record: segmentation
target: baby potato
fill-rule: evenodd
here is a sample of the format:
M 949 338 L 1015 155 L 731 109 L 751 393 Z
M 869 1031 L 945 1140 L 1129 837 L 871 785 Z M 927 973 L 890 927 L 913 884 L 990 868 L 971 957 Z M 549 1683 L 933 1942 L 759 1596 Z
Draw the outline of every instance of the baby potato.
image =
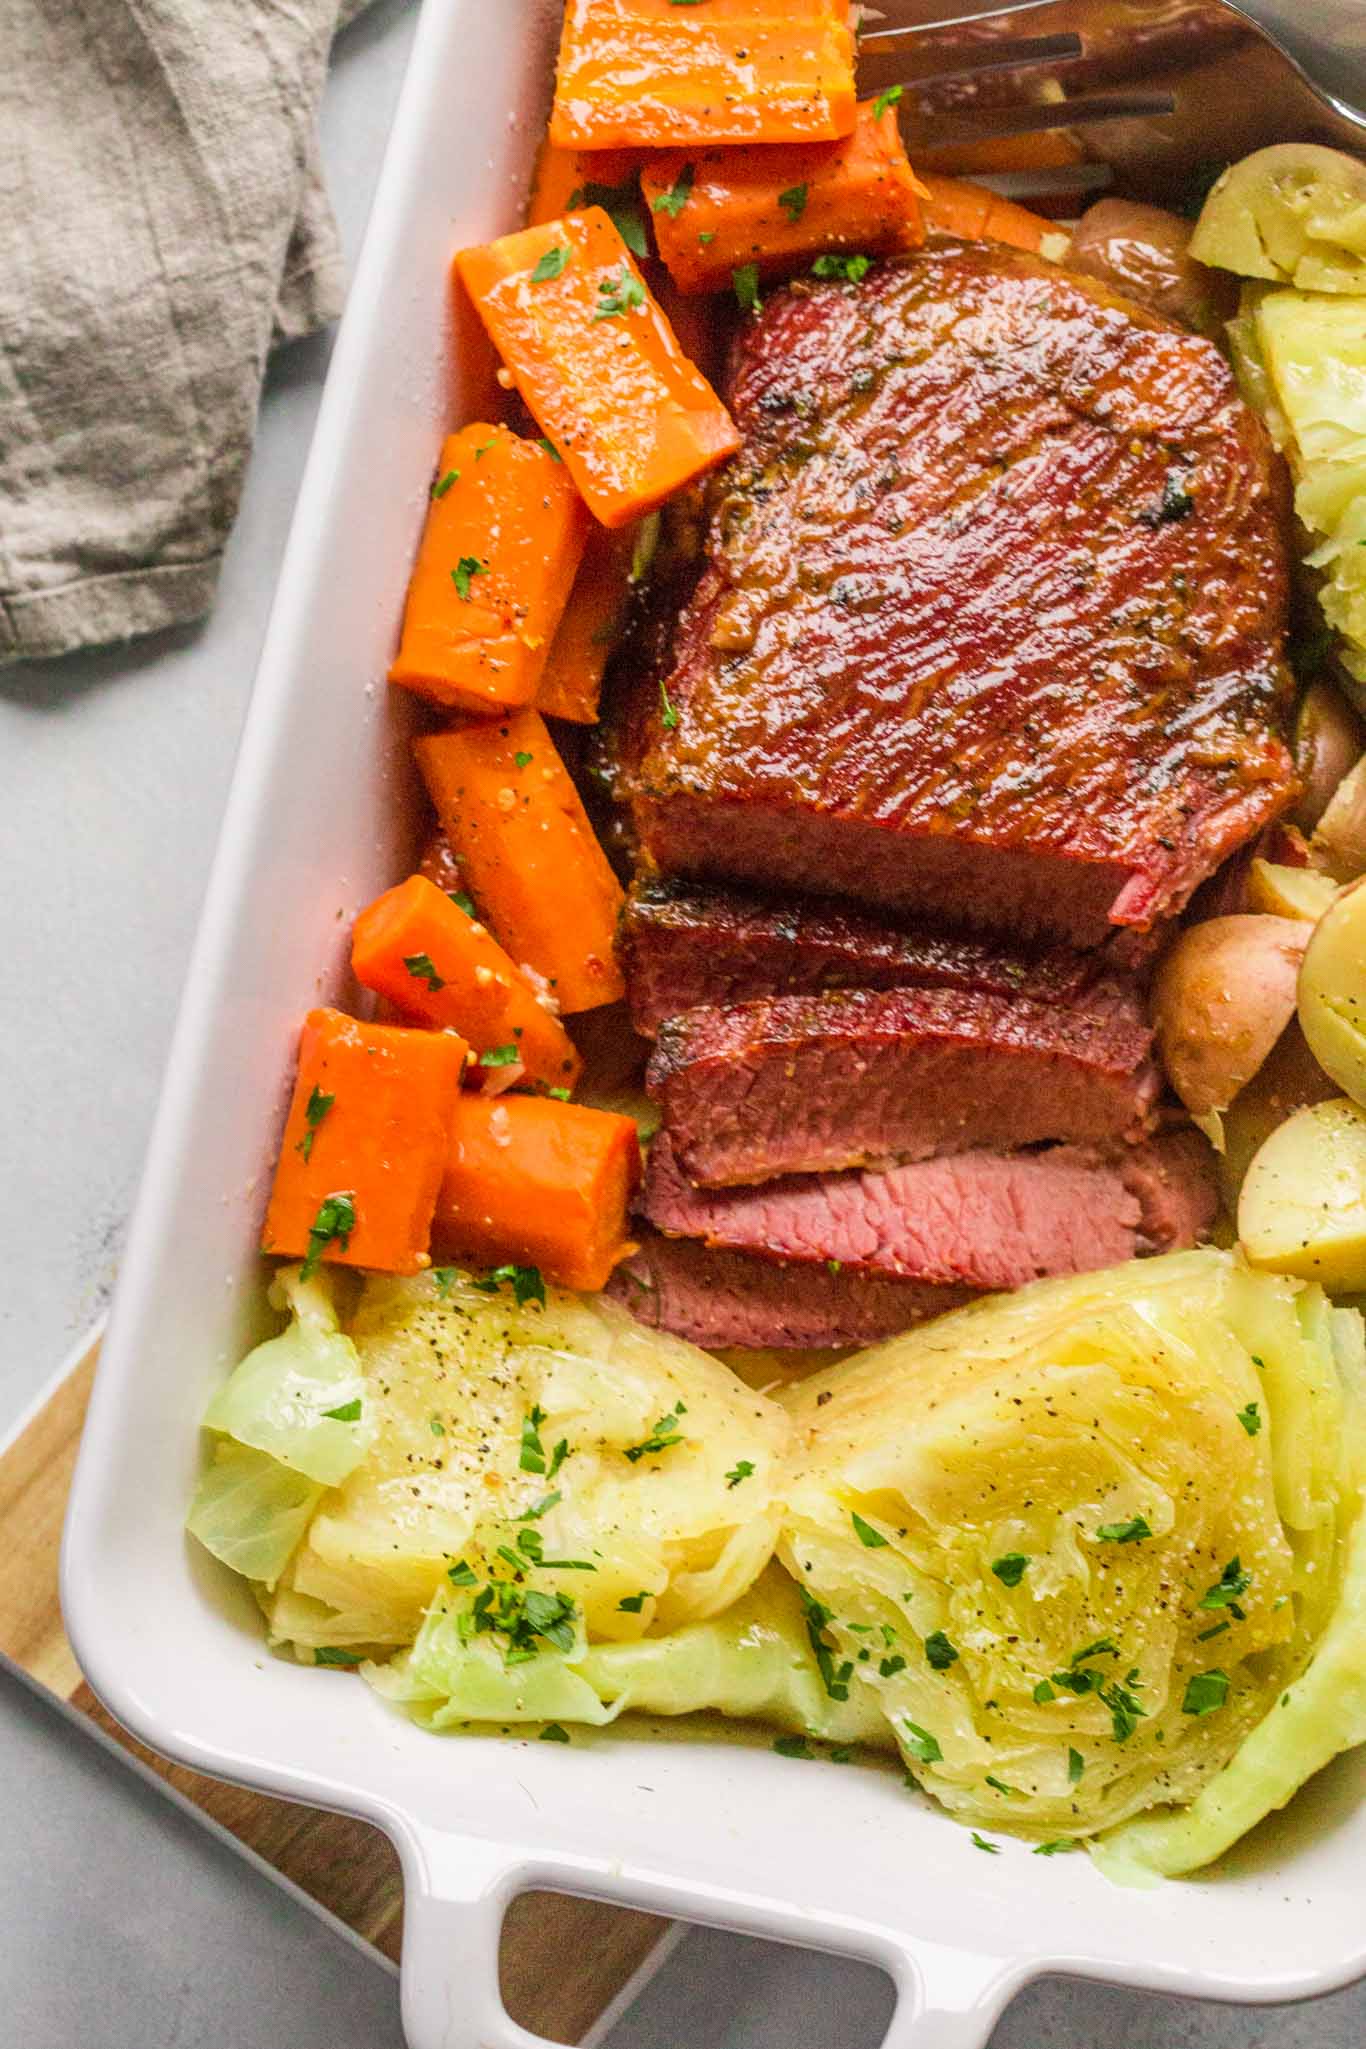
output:
M 1252 278 L 1293 285 L 1307 292 L 1360 294 L 1366 292 L 1366 167 L 1347 154 L 1318 144 L 1279 144 L 1254 152 L 1225 171 L 1208 195 L 1189 248 L 1196 260 Z
M 1363 756 L 1340 783 L 1325 809 L 1311 838 L 1311 853 L 1316 863 L 1339 883 L 1352 882 L 1366 873 L 1366 756 Z
M 1300 920 L 1278 916 L 1240 914 L 1206 920 L 1183 931 L 1163 959 L 1154 984 L 1153 1011 L 1158 1049 L 1172 1086 L 1196 1118 L 1223 1111 L 1260 1068 L 1295 1012 L 1297 978 L 1311 928 Z
M 1336 885 L 1327 875 L 1315 869 L 1285 865 L 1258 858 L 1251 863 L 1245 898 L 1250 910 L 1313 924 L 1328 910 L 1337 895 Z
M 1364 880 L 1343 891 L 1315 928 L 1300 970 L 1298 1004 L 1300 1022 L 1312 1053 L 1326 1073 L 1357 1102 L 1366 1104 L 1366 884 Z
M 1323 680 L 1315 680 L 1306 690 L 1297 715 L 1294 740 L 1295 763 L 1303 787 L 1293 813 L 1294 822 L 1304 833 L 1313 833 L 1342 781 L 1359 762 L 1366 739 L 1360 719 L 1339 691 Z
M 1329 1100 L 1339 1094 L 1339 1086 L 1329 1079 L 1310 1052 L 1297 1019 L 1292 1019 L 1259 1071 L 1234 1100 L 1222 1117 L 1223 1147 L 1217 1165 L 1222 1198 L 1230 1215 L 1235 1214 L 1240 1190 L 1251 1162 L 1270 1135 L 1293 1114 L 1309 1105 Z
M 1351 1100 L 1337 1099 L 1301 1110 L 1275 1131 L 1258 1152 L 1247 1173 L 1238 1206 L 1239 1237 L 1250 1264 L 1318 1282 L 1332 1294 L 1366 1291 L 1366 1113 Z
M 1068 269 L 1095 277 L 1118 291 L 1205 334 L 1220 337 L 1224 323 L 1236 309 L 1229 279 L 1191 259 L 1189 249 L 1192 230 L 1190 222 L 1161 208 L 1125 199 L 1105 198 L 1093 205 L 1078 222 L 1067 258 Z

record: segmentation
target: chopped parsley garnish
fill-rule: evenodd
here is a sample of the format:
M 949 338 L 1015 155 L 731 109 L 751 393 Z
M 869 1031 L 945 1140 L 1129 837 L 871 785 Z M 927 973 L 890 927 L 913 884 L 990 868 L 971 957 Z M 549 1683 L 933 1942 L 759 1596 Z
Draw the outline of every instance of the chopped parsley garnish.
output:
M 887 1656 L 882 1659 L 879 1665 L 879 1676 L 886 1678 L 894 1677 L 906 1668 L 907 1662 L 905 1656 L 898 1653 Z
M 1051 1857 L 1076 1850 L 1079 1846 L 1076 1839 L 1060 1838 L 1036 1845 L 1032 1853 L 1033 1855 Z
M 763 306 L 759 290 L 759 274 L 757 264 L 752 262 L 732 270 L 732 281 L 735 295 L 741 310 L 748 313 L 756 312 Z
M 827 1695 L 838 1701 L 847 1701 L 849 1696 L 849 1681 L 853 1673 L 853 1661 L 845 1661 L 837 1666 L 831 1646 L 826 1642 L 824 1632 L 833 1619 L 832 1611 L 813 1597 L 805 1587 L 799 1586 L 798 1591 L 803 1607 L 808 1637 Z
M 1254 1437 L 1261 1431 L 1262 1423 L 1258 1402 L 1252 1400 L 1237 1415 L 1237 1419 L 1249 1437 Z
M 540 1269 L 532 1265 L 523 1266 L 509 1264 L 496 1269 L 485 1279 L 472 1284 L 477 1291 L 490 1294 L 496 1293 L 502 1285 L 512 1285 L 516 1306 L 521 1307 L 532 1301 L 544 1307 L 546 1298 L 544 1281 Z
M 1221 1709 L 1227 1700 L 1230 1682 L 1227 1673 L 1216 1669 L 1201 1674 L 1193 1675 L 1188 1682 L 1182 1704 L 1183 1713 L 1202 1716 Z
M 347 1403 L 324 1412 L 324 1419 L 348 1422 L 359 1420 L 362 1413 L 362 1400 L 358 1397 Z
M 531 273 L 531 283 L 538 283 L 555 280 L 561 276 L 571 260 L 571 249 L 565 245 L 556 245 L 546 251 L 540 258 Z
M 671 189 L 655 198 L 652 203 L 652 210 L 657 214 L 663 212 L 668 214 L 671 219 L 676 220 L 690 198 L 695 183 L 695 167 L 691 162 L 684 165 Z
M 357 1666 L 363 1661 L 360 1653 L 347 1649 L 333 1646 L 315 1649 L 314 1658 L 315 1665 L 331 1667 L 348 1668 Z
M 482 1068 L 495 1069 L 510 1066 L 519 1062 L 521 1057 L 518 1047 L 514 1044 L 505 1044 L 487 1050 L 479 1055 L 477 1064 Z
M 789 1735 L 776 1738 L 772 1747 L 778 1755 L 788 1758 L 810 1760 L 814 1754 L 807 1738 L 799 1735 Z
M 1028 1555 L 1017 1553 L 1009 1553 L 992 1562 L 991 1571 L 1007 1588 L 1014 1588 L 1019 1584 L 1030 1562 Z
M 1125 1544 L 1141 1542 L 1151 1537 L 1153 1533 L 1147 1521 L 1141 1514 L 1127 1521 L 1100 1526 L 1095 1534 L 1098 1541 Z
M 557 1490 L 542 1497 L 515 1520 L 519 1522 L 530 1522 L 540 1519 L 562 1500 L 561 1492 Z
M 706 247 L 711 245 L 716 238 L 716 231 L 713 230 L 699 231 L 698 238 L 699 245 Z
M 520 770 L 530 765 L 534 757 L 530 751 L 518 750 L 514 757 L 516 767 Z
M 568 1102 L 572 1100 L 572 1090 L 562 1087 L 550 1087 L 545 1090 L 545 1094 L 551 1099 L 563 1102 Z
M 553 1479 L 569 1454 L 567 1440 L 561 1439 L 548 1456 L 540 1436 L 540 1427 L 546 1420 L 545 1412 L 534 1404 L 528 1415 L 524 1418 L 520 1441 L 519 1466 L 522 1470 L 544 1475 Z
M 517 1554 L 501 1546 L 499 1555 L 507 1559 L 520 1571 L 523 1561 L 548 1570 L 597 1571 L 596 1566 L 588 1562 L 544 1557 L 544 1540 L 540 1532 L 531 1528 L 521 1528 L 516 1537 Z
M 573 1650 L 575 1639 L 574 1623 L 578 1613 L 575 1602 L 563 1593 L 549 1593 L 496 1581 L 483 1585 L 470 1608 L 456 1616 L 458 1634 L 465 1640 L 482 1633 L 501 1634 L 506 1640 L 505 1660 L 509 1665 L 528 1661 L 539 1653 L 541 1639 L 564 1653 Z
M 778 194 L 778 203 L 793 224 L 797 223 L 805 212 L 809 195 L 809 184 L 804 182 L 788 188 Z
M 889 1540 L 884 1536 L 856 1512 L 851 1512 L 851 1520 L 853 1528 L 861 1543 L 868 1549 L 886 1548 Z
M 438 478 L 431 488 L 431 498 L 436 499 L 443 498 L 453 485 L 459 481 L 460 474 L 459 470 L 451 469 Z
M 1198 1605 L 1201 1610 L 1216 1611 L 1227 1608 L 1237 1621 L 1245 1620 L 1245 1614 L 1237 1602 L 1251 1588 L 1253 1573 L 1242 1568 L 1240 1558 L 1234 1557 L 1224 1567 L 1219 1581 L 1207 1589 Z
M 301 1278 L 308 1280 L 316 1270 L 327 1247 L 335 1242 L 345 1251 L 356 1226 L 355 1200 L 353 1192 L 335 1192 L 326 1196 L 320 1204 L 313 1223 L 309 1230 L 309 1246 L 301 1268 Z
M 659 686 L 662 710 L 662 723 L 665 729 L 670 731 L 677 728 L 679 721 L 678 712 L 670 699 L 665 681 L 661 678 Z
M 932 1734 L 908 1718 L 903 1725 L 906 1732 L 903 1745 L 918 1762 L 928 1765 L 941 1761 L 943 1756 L 940 1744 Z
M 457 1277 L 457 1269 L 450 1267 L 430 1269 L 430 1277 L 434 1283 L 439 1298 L 446 1299 Z
M 868 255 L 860 253 L 847 255 L 831 252 L 817 257 L 812 266 L 812 274 L 819 279 L 839 279 L 852 284 L 858 284 L 870 269 L 872 260 Z
M 602 279 L 598 286 L 599 301 L 592 316 L 595 321 L 626 315 L 645 304 L 647 295 L 642 283 L 624 263 L 619 272 Z
M 639 1444 L 624 1449 L 624 1455 L 632 1464 L 647 1456 L 658 1455 L 684 1442 L 677 1419 L 686 1413 L 685 1405 L 680 1401 L 673 1410 L 657 1419 L 646 1439 Z
M 592 206 L 601 207 L 613 222 L 626 245 L 637 258 L 644 258 L 650 253 L 644 216 L 638 204 L 639 197 L 635 175 L 615 187 L 591 180 L 571 192 L 566 211 L 574 211 Z
M 927 1661 L 933 1670 L 942 1671 L 949 1669 L 959 1658 L 959 1653 L 944 1631 L 940 1630 L 931 1634 L 925 1641 L 924 1648 Z
M 496 435 L 477 447 L 474 452 L 476 462 L 480 460 L 491 450 L 495 447 L 497 440 Z
M 1196 1642 L 1205 1643 L 1228 1631 L 1232 1625 L 1227 1618 L 1196 1634 Z
M 437 971 L 428 954 L 420 953 L 404 957 L 404 966 L 412 977 L 424 982 L 433 994 L 446 986 L 445 980 Z
M 1074 1785 L 1080 1782 L 1085 1770 L 1085 1761 L 1081 1753 L 1069 1746 L 1068 1755 L 1068 1783 Z
M 429 1430 L 432 1435 L 438 1437 L 444 1437 L 446 1433 L 445 1425 L 440 1417 L 433 1415 L 429 1420 Z
M 447 1577 L 455 1587 L 470 1587 L 477 1584 L 477 1575 L 467 1561 L 462 1560 L 448 1570 Z
M 648 1595 L 647 1591 L 643 1590 L 635 1594 L 624 1597 L 618 1603 L 619 1612 L 636 1613 L 641 1613 Z
M 988 1774 L 985 1779 L 985 1784 L 1005 1796 L 1013 1798 L 1019 1797 L 1018 1789 L 992 1775 Z
M 1137 1668 L 1128 1673 L 1123 1682 L 1106 1680 L 1103 1672 L 1084 1662 L 1097 1657 L 1117 1655 L 1117 1646 L 1109 1638 L 1102 1638 L 1074 1654 L 1069 1669 L 1051 1674 L 1051 1688 L 1081 1697 L 1093 1695 L 1110 1711 L 1114 1738 L 1118 1744 L 1127 1741 L 1147 1711 L 1136 1698 Z M 1040 1688 L 1035 1688 L 1035 1700 L 1043 1699 Z
M 295 1148 L 306 1163 L 310 1160 L 315 1139 L 319 1128 L 336 1101 L 335 1094 L 324 1094 L 315 1084 L 305 1107 L 306 1132 Z
M 460 891 L 447 892 L 451 901 L 470 918 L 474 918 L 477 913 L 472 899 L 467 893 Z
M 740 1460 L 725 1476 L 728 1491 L 733 1489 L 745 1480 L 753 1476 L 755 1469 L 754 1462 L 747 1460 Z
M 1118 1655 L 1118 1648 L 1112 1638 L 1104 1637 L 1092 1641 L 1074 1653 L 1069 1661 L 1070 1666 L 1074 1668 L 1086 1661 L 1102 1655 Z
M 996 1855 L 1001 1853 L 998 1845 L 987 1840 L 974 1830 L 971 1837 L 974 1847 L 989 1854 Z
M 1101 1701 L 1110 1711 L 1112 1719 L 1112 1733 L 1117 1744 L 1125 1743 L 1134 1732 L 1140 1719 L 1145 1718 L 1147 1713 L 1130 1689 L 1136 1677 L 1132 1672 L 1124 1685 L 1116 1682 L 1108 1686 L 1100 1686 L 1096 1690 Z
M 562 458 L 556 446 L 547 436 L 542 435 L 537 438 L 537 443 L 556 464 L 562 464 Z
M 879 119 L 888 108 L 899 103 L 903 95 L 904 87 L 898 84 L 887 89 L 878 95 L 874 102 L 873 111 L 874 119 Z
M 451 571 L 452 579 L 459 597 L 464 601 L 469 602 L 471 598 L 471 581 L 475 576 L 488 574 L 487 565 L 477 558 L 467 556 L 462 558 L 456 568 Z
M 548 1723 L 542 1728 L 538 1740 L 566 1744 L 570 1743 L 571 1739 L 567 1730 L 561 1725 L 557 1723 Z
M 1057 1698 L 1056 1690 L 1050 1681 L 1042 1678 L 1034 1687 L 1032 1697 L 1035 1704 L 1048 1704 Z

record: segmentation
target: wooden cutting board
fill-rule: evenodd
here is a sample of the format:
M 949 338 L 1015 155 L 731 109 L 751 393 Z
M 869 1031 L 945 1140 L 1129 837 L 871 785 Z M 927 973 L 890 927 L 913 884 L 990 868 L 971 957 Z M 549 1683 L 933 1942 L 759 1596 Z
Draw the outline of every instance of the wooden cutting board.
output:
M 210 1780 L 158 1758 L 118 1726 L 86 1687 L 65 1635 L 58 1601 L 58 1559 L 61 1524 L 98 1353 L 93 1345 L 0 1457 L 0 1651 L 60 1698 L 72 1705 L 394 1963 L 401 1950 L 403 1901 L 399 1861 L 387 1838 L 366 1824 Z M 559 1895 L 529 1894 L 516 1899 L 505 1920 L 500 1964 L 503 1995 L 510 2014 L 524 2027 L 553 2041 L 578 2045 L 661 1943 L 669 1924 L 648 1916 Z

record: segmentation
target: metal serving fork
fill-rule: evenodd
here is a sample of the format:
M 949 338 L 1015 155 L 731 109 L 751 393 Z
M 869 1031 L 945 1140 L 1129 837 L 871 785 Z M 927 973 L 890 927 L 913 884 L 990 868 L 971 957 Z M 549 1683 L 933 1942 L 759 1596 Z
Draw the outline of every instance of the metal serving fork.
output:
M 862 10 L 859 41 L 861 90 L 872 93 L 901 84 L 903 124 L 914 155 L 1058 129 L 1085 136 L 1085 157 L 1069 175 L 1079 190 L 1096 183 L 1096 165 L 1111 166 L 1126 187 L 1145 197 L 1170 199 L 1187 190 L 1194 175 L 1256 147 L 1269 130 L 1289 140 L 1322 140 L 1360 152 L 1366 148 L 1366 0 L 996 0 L 883 0 Z

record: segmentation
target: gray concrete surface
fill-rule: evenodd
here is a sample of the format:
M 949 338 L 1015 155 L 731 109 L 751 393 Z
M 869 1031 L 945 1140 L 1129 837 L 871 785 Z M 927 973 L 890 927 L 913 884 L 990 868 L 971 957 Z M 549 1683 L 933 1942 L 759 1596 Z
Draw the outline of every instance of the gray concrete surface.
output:
M 199 632 L 0 674 L 0 930 L 7 973 L 0 984 L 1 1157 L 0 1438 L 104 1303 L 112 1283 L 250 684 L 329 353 L 321 340 L 286 350 L 272 367 L 247 494 L 213 619 Z M 33 2049 L 275 2049 L 386 2049 L 399 2043 L 393 1978 L 326 1929 L 0 1675 L 0 1749 L 7 1766 L 0 1848 L 0 2040 Z M 875 2049 L 890 2010 L 890 1988 L 877 1972 L 711 1932 L 694 1934 L 612 2036 L 611 2049 Z M 992 2049 L 1355 2049 L 1366 2041 L 1366 1996 L 1350 1992 L 1318 2006 L 1247 2015 L 1049 1983 L 1024 1996 L 999 2026 Z M 409 0 L 380 0 L 342 39 L 323 121 L 330 178 L 349 249 L 358 243 L 412 28 Z

